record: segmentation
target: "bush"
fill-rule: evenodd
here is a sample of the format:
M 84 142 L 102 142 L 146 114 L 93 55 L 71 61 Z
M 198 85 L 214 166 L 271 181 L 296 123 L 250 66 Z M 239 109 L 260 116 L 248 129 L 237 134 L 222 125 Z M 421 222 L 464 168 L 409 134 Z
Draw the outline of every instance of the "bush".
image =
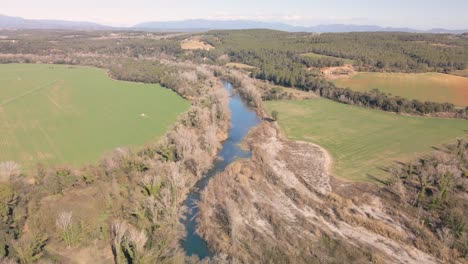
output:
M 278 120 L 279 115 L 278 111 L 274 110 L 273 110 L 271 114 L 273 120 L 276 121 Z

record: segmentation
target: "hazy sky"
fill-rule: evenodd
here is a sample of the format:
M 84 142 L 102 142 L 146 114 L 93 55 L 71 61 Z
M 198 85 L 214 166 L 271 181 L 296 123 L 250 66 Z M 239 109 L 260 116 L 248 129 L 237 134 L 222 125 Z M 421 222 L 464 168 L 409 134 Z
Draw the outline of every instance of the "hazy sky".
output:
M 468 0 L 338 0 L 215 0 L 51 0 L 0 0 L 0 14 L 30 18 L 74 20 L 82 20 L 103 23 L 118 26 L 127 26 L 141 22 L 200 18 L 219 19 L 247 19 L 267 21 L 279 21 L 297 25 L 314 25 L 322 23 L 373 24 L 397 27 L 401 26 L 425 29 L 436 27 L 442 27 L 451 29 L 462 28 L 468 28 Z

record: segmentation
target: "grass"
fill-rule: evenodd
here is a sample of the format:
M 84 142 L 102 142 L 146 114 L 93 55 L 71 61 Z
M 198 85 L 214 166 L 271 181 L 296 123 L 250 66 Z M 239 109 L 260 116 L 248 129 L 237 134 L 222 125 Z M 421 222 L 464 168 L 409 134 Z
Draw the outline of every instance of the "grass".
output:
M 53 65 L 6 64 L 0 66 L 0 161 L 14 160 L 27 167 L 40 163 L 47 164 L 59 164 L 66 163 L 77 165 L 96 160 L 104 153 L 118 147 L 134 147 L 156 139 L 165 133 L 167 129 L 177 118 L 179 114 L 188 109 L 189 103 L 170 90 L 154 85 L 117 81 L 107 77 L 105 70 L 97 68 Z
M 330 56 L 320 54 L 312 53 L 304 53 L 306 54 L 302 54 L 302 56 L 311 58 L 316 59 L 331 59 L 341 61 L 343 61 L 344 64 L 349 64 L 354 65 L 355 63 L 355 61 L 354 60 L 342 58 Z
M 327 149 L 333 158 L 333 172 L 335 176 L 354 181 L 373 181 L 371 176 L 383 179 L 388 175 L 381 168 L 391 165 L 398 161 L 406 161 L 415 158 L 424 153 L 430 152 L 432 148 L 447 143 L 454 142 L 457 137 L 467 137 L 468 121 L 464 120 L 404 116 L 337 103 L 326 99 L 319 98 L 310 100 L 296 101 L 273 101 L 265 103 L 269 112 L 275 110 L 279 112 L 279 123 L 282 130 L 290 139 L 307 141 L 315 143 Z
M 338 87 L 348 87 L 354 90 L 361 91 L 368 91 L 377 88 L 382 91 L 397 96 L 424 101 L 445 102 L 453 103 L 458 106 L 468 106 L 468 78 L 446 74 L 434 73 L 423 73 L 419 74 L 409 73 L 370 73 L 365 72 L 358 73 L 349 78 L 338 79 L 333 81 Z

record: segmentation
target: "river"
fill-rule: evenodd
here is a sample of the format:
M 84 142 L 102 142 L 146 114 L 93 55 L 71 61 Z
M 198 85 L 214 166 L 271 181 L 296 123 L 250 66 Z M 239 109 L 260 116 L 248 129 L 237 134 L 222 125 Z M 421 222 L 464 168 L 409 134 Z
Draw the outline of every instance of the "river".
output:
M 237 159 L 242 158 L 250 158 L 251 152 L 241 149 L 240 144 L 251 129 L 260 123 L 260 119 L 253 110 L 248 107 L 237 94 L 233 92 L 233 88 L 230 83 L 224 82 L 224 88 L 230 93 L 229 107 L 231 114 L 231 124 L 227 140 L 223 142 L 222 147 L 215 162 L 212 167 L 203 178 L 198 181 L 193 191 L 188 196 L 184 203 L 188 210 L 186 214 L 186 218 L 182 221 L 187 231 L 185 238 L 180 243 L 188 256 L 196 255 L 201 259 L 212 255 L 208 248 L 206 241 L 196 233 L 198 210 L 197 204 L 200 199 L 201 192 L 205 188 L 212 177 L 221 172 L 231 163 Z

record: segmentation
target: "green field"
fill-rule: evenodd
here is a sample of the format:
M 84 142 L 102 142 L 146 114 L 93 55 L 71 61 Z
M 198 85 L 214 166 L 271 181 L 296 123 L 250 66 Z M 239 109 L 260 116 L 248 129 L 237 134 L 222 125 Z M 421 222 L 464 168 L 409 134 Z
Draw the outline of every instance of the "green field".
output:
M 306 54 L 302 54 L 302 56 L 311 58 L 316 59 L 330 59 L 334 60 L 343 61 L 344 64 L 351 64 L 351 65 L 355 64 L 355 61 L 350 59 L 346 59 L 337 57 L 330 56 L 314 53 L 304 53 Z
M 279 112 L 279 123 L 282 130 L 290 139 L 307 141 L 315 143 L 327 149 L 333 158 L 333 174 L 342 178 L 359 181 L 371 181 L 372 176 L 380 178 L 385 178 L 387 174 L 379 168 L 394 164 L 397 161 L 407 161 L 432 150 L 432 147 L 454 142 L 457 137 L 467 137 L 468 129 L 468 120 L 427 118 L 404 116 L 337 103 L 326 99 L 315 99 L 299 101 L 275 101 L 267 102 L 266 105 L 269 111 L 275 110 Z
M 468 106 L 468 78 L 464 77 L 437 73 L 423 73 L 419 74 L 407 73 L 370 73 L 365 72 L 358 73 L 351 77 L 334 80 L 333 81 L 338 87 L 348 87 L 354 90 L 361 91 L 368 91 L 376 88 L 386 93 L 390 93 L 395 96 L 399 96 L 411 99 L 415 99 L 423 101 L 445 102 L 449 102 L 459 106 Z
M 116 147 L 134 147 L 156 139 L 165 133 L 169 126 L 176 121 L 179 114 L 188 109 L 189 103 L 170 90 L 154 85 L 117 81 L 108 77 L 105 70 L 88 67 L 22 64 L 0 64 L 0 162 L 12 160 L 21 164 L 25 167 L 30 167 L 38 163 L 49 164 L 60 164 L 64 163 L 78 165 L 92 161 L 97 161 L 100 156 Z

